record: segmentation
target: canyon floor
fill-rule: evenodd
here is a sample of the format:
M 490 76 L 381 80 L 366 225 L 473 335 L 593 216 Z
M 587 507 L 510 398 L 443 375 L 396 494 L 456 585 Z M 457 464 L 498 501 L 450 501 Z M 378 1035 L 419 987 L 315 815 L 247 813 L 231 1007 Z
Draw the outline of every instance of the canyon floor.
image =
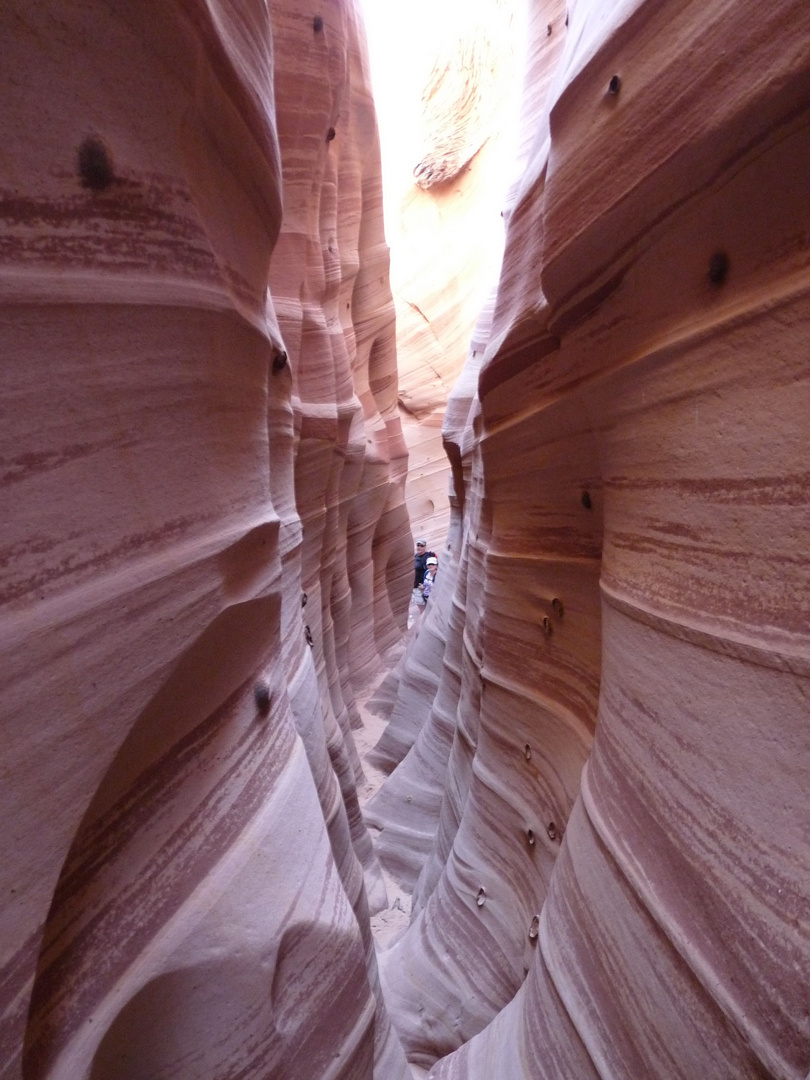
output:
M 358 797 L 362 810 L 384 783 L 388 775 L 368 760 L 368 755 L 379 740 L 389 721 L 376 716 L 367 706 L 401 654 L 402 648 L 397 645 L 397 650 L 377 676 L 362 693 L 358 694 L 356 700 L 363 723 L 363 727 L 353 732 L 355 741 L 365 775 L 365 782 L 358 786 Z M 383 866 L 382 870 L 388 897 L 388 907 L 370 920 L 378 952 L 390 946 L 406 929 L 410 919 L 411 897 L 391 876 Z
M 379 674 L 356 699 L 364 727 L 354 731 L 355 742 L 362 762 L 366 780 L 357 788 L 361 809 L 365 806 L 386 780 L 388 775 L 368 761 L 368 754 L 378 741 L 388 724 L 388 720 L 382 719 L 369 710 L 368 705 L 379 687 L 403 652 L 403 646 L 398 645 Z M 410 921 L 411 897 L 382 866 L 388 900 L 387 908 L 371 918 L 371 926 L 378 953 L 383 951 L 395 942 L 406 929 Z M 428 1071 L 412 1064 L 410 1068 L 413 1079 L 420 1080 L 428 1075 Z M 412 604 L 409 616 L 409 628 L 413 626 L 420 613 Z

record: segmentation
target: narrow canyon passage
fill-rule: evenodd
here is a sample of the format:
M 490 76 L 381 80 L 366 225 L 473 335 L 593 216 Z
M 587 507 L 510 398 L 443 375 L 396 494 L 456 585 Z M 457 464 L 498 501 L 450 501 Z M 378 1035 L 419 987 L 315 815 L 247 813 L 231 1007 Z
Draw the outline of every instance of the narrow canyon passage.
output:
M 711 57 L 712 44 L 760 56 L 777 23 L 753 25 L 751 8 L 719 6 L 699 19 L 665 5 L 609 13 L 598 5 L 545 4 L 531 7 L 519 149 L 522 174 L 507 196 L 506 243 L 498 289 L 476 324 L 442 429 L 452 475 L 454 523 L 438 589 L 396 675 L 396 698 L 378 702 L 389 722 L 369 760 L 391 774 L 365 810 L 382 867 L 412 898 L 410 925 L 392 910 L 382 933 L 381 974 L 386 1004 L 410 1061 L 442 1077 L 804 1077 L 810 1067 L 808 912 L 810 862 L 801 824 L 808 815 L 807 476 L 795 455 L 807 432 L 807 330 L 800 313 L 808 244 L 801 191 L 808 162 L 808 23 L 793 23 L 797 118 L 776 122 L 783 77 L 724 81 Z M 418 366 L 413 334 L 400 332 L 400 364 Z M 426 106 L 437 148 L 453 125 Z M 425 311 L 442 304 L 419 279 Z M 415 220 L 414 205 L 405 199 L 402 219 Z
M 356 0 L 43 0 L 0 7 L 3 152 L 0 156 L 0 722 L 3 731 L 0 854 L 0 1080 L 806 1080 L 810 1067 L 810 426 L 810 7 L 805 0 L 481 0 L 362 11 Z M 425 608 L 413 555 L 420 537 L 439 563 Z M 416 59 L 426 19 L 435 20 L 435 44 Z M 383 188 L 389 162 L 408 175 Z M 394 83 L 374 97 L 386 67 Z

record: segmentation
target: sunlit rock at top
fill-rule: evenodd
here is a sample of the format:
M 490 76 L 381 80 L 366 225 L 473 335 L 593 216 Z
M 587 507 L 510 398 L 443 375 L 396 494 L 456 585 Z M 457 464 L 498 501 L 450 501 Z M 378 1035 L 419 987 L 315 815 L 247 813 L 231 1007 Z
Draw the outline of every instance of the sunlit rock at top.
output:
M 504 0 L 491 0 L 487 3 L 449 5 L 443 9 L 435 50 L 435 59 L 421 94 L 420 139 L 422 147 L 419 160 L 413 170 L 415 181 L 424 189 L 448 182 L 458 174 L 491 135 L 508 92 L 510 79 L 517 59 L 509 25 L 514 6 Z

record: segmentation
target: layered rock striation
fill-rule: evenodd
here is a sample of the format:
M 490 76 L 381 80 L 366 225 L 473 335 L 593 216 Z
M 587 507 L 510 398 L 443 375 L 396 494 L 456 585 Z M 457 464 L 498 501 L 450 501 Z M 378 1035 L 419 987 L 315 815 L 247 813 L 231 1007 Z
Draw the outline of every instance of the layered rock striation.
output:
M 382 222 L 379 159 L 362 30 L 353 4 L 190 3 L 6 5 L 2 13 L 4 43 L 0 283 L 3 307 L 2 542 L 3 788 L 0 1073 L 4 1078 L 315 1077 L 403 1077 L 407 1066 L 381 1001 L 367 910 L 385 904 L 385 890 L 355 796 L 360 767 L 351 732 L 357 718 L 354 695 L 404 629 L 409 592 L 411 539 L 404 504 L 406 453 L 398 422 L 393 316 Z
M 436 696 L 411 718 L 408 753 L 371 809 L 381 855 L 414 889 L 413 923 L 382 959 L 385 995 L 409 1057 L 437 1080 L 746 1077 L 803 1080 L 810 1066 L 808 923 L 808 598 L 808 205 L 804 190 L 810 147 L 810 10 L 788 0 L 777 5 L 656 3 L 533 5 L 522 180 L 509 205 L 506 250 L 491 324 L 480 323 L 484 359 L 475 347 L 444 435 L 463 507 L 455 589 L 438 598 L 447 634 Z M 424 799 L 407 801 L 424 776 Z
M 808 437 L 810 13 L 805 2 L 533 0 L 516 184 L 506 209 L 507 241 L 498 288 L 482 311 L 443 423 L 453 515 L 436 591 L 402 662 L 374 706 L 392 717 L 374 757 L 392 776 L 360 816 L 357 696 L 379 676 L 405 628 L 411 576 L 406 477 L 376 134 L 362 28 L 351 0 L 304 9 L 299 0 L 70 5 L 50 0 L 2 9 L 4 154 L 0 157 L 2 360 L 0 619 L 3 749 L 0 952 L 0 1076 L 9 1080 L 153 1080 L 200 1077 L 405 1080 L 409 1060 L 438 1080 L 804 1078 L 810 1068 L 808 882 Z M 377 965 L 368 916 L 387 902 L 378 859 L 413 893 L 413 922 Z M 457 144 L 435 144 L 444 169 L 486 160 L 468 125 Z M 471 97 L 469 117 L 477 123 L 490 103 Z

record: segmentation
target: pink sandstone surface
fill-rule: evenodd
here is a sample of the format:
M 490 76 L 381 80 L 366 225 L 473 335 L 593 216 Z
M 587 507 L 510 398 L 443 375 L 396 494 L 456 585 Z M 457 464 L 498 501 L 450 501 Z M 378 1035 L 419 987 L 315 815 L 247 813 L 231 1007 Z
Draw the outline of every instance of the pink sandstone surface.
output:
M 807 833 L 810 782 L 808 512 L 810 205 L 806 197 L 810 120 L 810 8 L 800 3 L 569 3 L 534 3 L 524 117 L 524 177 L 508 208 L 507 242 L 491 326 L 481 321 L 486 355 L 473 356 L 444 433 L 464 509 L 455 591 L 440 598 L 447 634 L 437 693 L 411 722 L 411 750 L 391 776 L 406 800 L 382 790 L 369 814 L 383 859 L 414 885 L 412 925 L 381 958 L 385 997 L 409 1058 L 436 1080 L 747 1077 L 803 1080 L 810 1067 L 810 849 Z M 406 799 L 425 777 L 422 800 Z
M 358 701 L 384 672 L 406 627 L 411 549 L 377 138 L 362 28 L 352 0 L 142 3 L 43 3 L 2 8 L 4 153 L 0 156 L 2 359 L 0 622 L 3 746 L 0 954 L 0 1075 L 5 1080 L 404 1080 L 410 1072 L 437 1080 L 804 1079 L 810 1069 L 808 428 L 810 291 L 810 10 L 805 1 L 531 0 L 517 182 L 510 192 L 500 285 L 480 313 L 443 421 L 453 517 L 435 595 L 371 706 L 391 720 L 372 757 L 392 774 L 361 816 Z M 413 894 L 412 923 L 377 962 L 368 915 L 387 904 L 379 863 Z
M 351 2 L 322 5 L 200 2 L 74 5 L 55 2 L 3 8 L 4 86 L 0 273 L 3 307 L 2 544 L 3 762 L 1 1075 L 6 1078 L 363 1077 L 400 1080 L 408 1070 L 382 1004 L 367 912 L 385 904 L 385 890 L 357 802 L 354 692 L 404 630 L 409 593 L 411 541 L 404 501 L 406 454 L 397 416 L 393 308 L 387 277 L 378 152 L 362 30 Z

